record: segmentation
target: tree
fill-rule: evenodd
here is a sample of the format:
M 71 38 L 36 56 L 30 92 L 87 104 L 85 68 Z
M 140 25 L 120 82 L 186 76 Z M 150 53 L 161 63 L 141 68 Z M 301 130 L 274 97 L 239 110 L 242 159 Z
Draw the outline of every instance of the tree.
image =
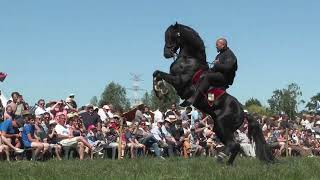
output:
M 254 105 L 262 107 L 262 106 L 261 102 L 257 99 L 253 98 L 251 98 L 245 102 L 245 107 L 251 107 L 249 106 Z
M 98 104 L 98 100 L 97 96 L 93 96 L 90 101 L 90 105 L 91 104 L 95 106 L 99 105 Z
M 296 83 L 291 83 L 293 84 L 288 85 L 288 87 L 280 90 L 278 89 L 274 91 L 272 96 L 268 101 L 270 108 L 271 112 L 276 114 L 282 112 L 286 113 L 290 118 L 293 118 L 297 113 L 297 105 L 303 102 L 300 98 L 302 95 L 300 88 Z
M 160 99 L 155 95 L 154 91 L 151 92 L 151 109 L 153 110 L 160 109 L 160 111 L 164 111 L 170 108 L 172 104 L 174 104 L 178 105 L 179 101 L 180 103 L 180 98 L 177 93 L 175 89 L 171 85 L 167 84 L 168 90 L 168 94 L 164 97 Z
M 124 110 L 129 110 L 130 106 L 130 102 L 128 98 L 126 96 L 126 89 L 117 83 L 111 82 L 106 87 L 104 91 L 101 95 L 100 101 L 99 102 L 99 106 L 102 106 L 108 104 L 112 104 L 114 108 L 115 111 L 120 111 L 120 112 Z
M 151 95 L 147 92 L 146 92 L 143 97 L 142 99 L 142 103 L 147 106 L 150 107 L 152 106 L 152 102 Z
M 311 97 L 310 101 L 307 103 L 306 107 L 308 110 L 309 111 L 315 111 L 317 106 L 317 101 L 320 101 L 320 93 L 317 93 L 315 96 Z

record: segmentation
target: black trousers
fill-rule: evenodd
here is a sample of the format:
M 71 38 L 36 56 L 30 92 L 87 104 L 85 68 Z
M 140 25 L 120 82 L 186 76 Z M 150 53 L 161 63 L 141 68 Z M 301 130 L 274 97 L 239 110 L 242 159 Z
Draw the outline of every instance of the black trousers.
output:
M 196 95 L 197 94 L 201 93 L 199 92 L 206 93 L 210 86 L 214 86 L 213 87 L 226 89 L 228 88 L 228 84 L 227 80 L 224 75 L 220 72 L 215 72 L 209 71 L 206 73 L 201 77 L 197 91 Z

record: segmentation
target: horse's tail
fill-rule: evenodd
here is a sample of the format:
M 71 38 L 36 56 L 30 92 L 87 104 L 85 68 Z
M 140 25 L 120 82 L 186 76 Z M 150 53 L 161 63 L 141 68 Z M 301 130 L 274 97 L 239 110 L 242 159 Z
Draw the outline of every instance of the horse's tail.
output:
M 272 153 L 271 147 L 267 144 L 263 134 L 262 129 L 259 123 L 254 119 L 252 115 L 248 115 L 247 117 L 248 123 L 248 137 L 255 142 L 255 150 L 257 158 L 262 161 L 269 163 L 273 163 L 276 160 L 273 154 Z

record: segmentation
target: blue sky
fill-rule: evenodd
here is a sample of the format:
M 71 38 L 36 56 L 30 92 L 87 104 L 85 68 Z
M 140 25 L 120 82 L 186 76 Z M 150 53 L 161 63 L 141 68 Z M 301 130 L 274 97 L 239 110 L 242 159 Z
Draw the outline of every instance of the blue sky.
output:
M 163 0 L 159 1 L 142 0 L 130 1 L 113 1 L 57 0 L 53 1 L 33 0 L 16 1 L 2 0 L 0 4 L 0 71 L 7 72 L 9 76 L 5 82 L 0 84 L 0 88 L 8 95 L 13 91 L 22 92 L 26 100 L 32 104 L 40 98 L 51 99 L 63 99 L 71 92 L 76 94 L 77 101 L 81 104 L 87 104 L 91 97 L 95 95 L 99 97 L 107 83 L 114 81 L 126 87 L 131 87 L 130 73 L 142 74 L 142 88 L 152 90 L 152 72 L 157 69 L 168 71 L 171 61 L 163 58 L 164 32 L 167 27 L 177 21 L 183 24 L 191 26 L 198 32 L 205 42 L 208 61 L 212 61 L 216 55 L 215 40 L 221 36 L 228 39 L 230 48 L 234 51 L 238 58 L 239 68 L 235 82 L 229 92 L 243 102 L 251 97 L 256 97 L 265 104 L 275 88 L 283 88 L 293 81 L 302 87 L 303 99 L 307 100 L 319 91 L 318 81 L 320 62 L 318 52 L 320 52 L 320 22 L 319 1 L 295 1 L 289 0 L 271 1 L 194 1 L 190 0 L 180 1 Z M 128 91 L 128 96 L 132 97 L 132 92 Z

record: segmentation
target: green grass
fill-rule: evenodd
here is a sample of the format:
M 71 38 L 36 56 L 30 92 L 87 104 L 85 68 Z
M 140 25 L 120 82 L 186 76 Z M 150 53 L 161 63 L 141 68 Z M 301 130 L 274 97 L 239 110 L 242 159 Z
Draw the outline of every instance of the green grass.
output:
M 275 180 L 280 179 L 307 179 L 320 179 L 320 158 L 294 158 L 282 159 L 279 164 L 271 165 L 266 165 L 254 159 L 237 158 L 234 166 L 230 167 L 216 163 L 213 158 L 198 158 L 187 160 L 177 158 L 164 161 L 149 158 L 147 159 L 113 161 L 109 160 L 79 161 L 75 160 L 71 161 L 65 161 L 31 162 L 25 161 L 8 163 L 4 161 L 0 162 L 0 179 L 53 179 L 89 179 L 93 180 L 98 179 L 136 179 L 140 180 L 167 179 L 229 179 L 250 179 L 254 180 L 265 179 Z

